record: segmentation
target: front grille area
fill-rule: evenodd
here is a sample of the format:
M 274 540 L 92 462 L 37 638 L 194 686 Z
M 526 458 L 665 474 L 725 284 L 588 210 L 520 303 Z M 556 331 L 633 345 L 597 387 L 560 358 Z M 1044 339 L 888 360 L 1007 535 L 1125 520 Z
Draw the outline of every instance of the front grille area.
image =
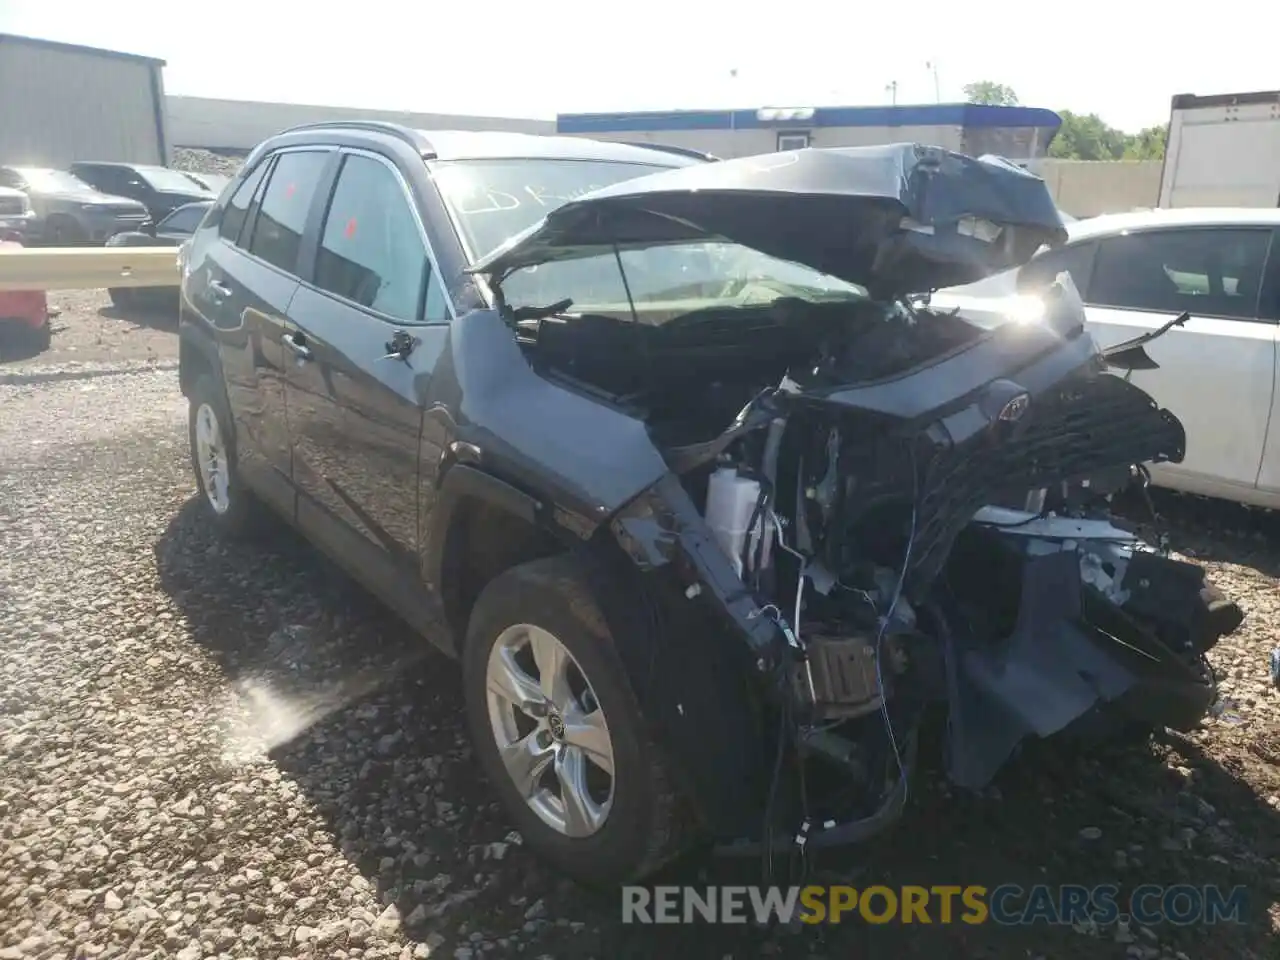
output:
M 0 215 L 21 215 L 25 213 L 26 207 L 24 200 L 20 197 L 0 197 Z
M 1157 406 L 1146 393 L 1117 377 L 1106 374 L 1067 381 L 1050 394 L 1036 398 L 1015 434 L 1002 440 L 997 433 L 982 434 L 964 444 L 942 450 L 927 463 L 923 463 L 912 562 L 908 581 L 917 592 L 929 586 L 944 564 L 955 539 L 980 507 L 1013 495 L 1067 481 L 1078 481 L 1105 470 L 1153 460 L 1182 460 L 1186 434 L 1175 416 Z
M 104 206 L 106 210 L 114 215 L 119 219 L 130 219 L 143 220 L 147 218 L 147 213 L 143 210 L 131 205 L 114 204 Z

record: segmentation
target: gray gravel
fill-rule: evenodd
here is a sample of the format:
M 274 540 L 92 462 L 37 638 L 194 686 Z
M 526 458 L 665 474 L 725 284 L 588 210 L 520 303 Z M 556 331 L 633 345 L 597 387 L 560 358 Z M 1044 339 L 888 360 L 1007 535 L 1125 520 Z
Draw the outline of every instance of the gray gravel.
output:
M 1235 701 L 1204 730 L 1151 747 L 1087 757 L 1033 750 L 982 797 L 952 796 L 927 777 L 913 800 L 909 829 L 824 867 L 852 883 L 1210 882 L 1250 887 L 1251 923 L 1229 931 L 843 927 L 833 931 L 621 927 L 617 900 L 582 891 L 546 871 L 529 855 L 479 779 L 464 740 L 456 670 L 284 529 L 265 529 L 257 544 L 227 544 L 212 537 L 195 516 L 185 437 L 185 407 L 171 372 L 150 372 L 0 388 L 0 958 L 145 957 L 527 957 L 775 956 L 1034 957 L 1265 957 L 1280 929 L 1280 728 L 1276 695 L 1265 682 L 1265 648 L 1273 640 L 1280 559 L 1266 542 L 1211 531 L 1197 521 L 1180 534 L 1179 546 L 1199 551 L 1226 585 L 1265 611 L 1218 658 Z M 755 882 L 759 864 L 711 864 L 695 859 L 672 874 L 679 881 Z

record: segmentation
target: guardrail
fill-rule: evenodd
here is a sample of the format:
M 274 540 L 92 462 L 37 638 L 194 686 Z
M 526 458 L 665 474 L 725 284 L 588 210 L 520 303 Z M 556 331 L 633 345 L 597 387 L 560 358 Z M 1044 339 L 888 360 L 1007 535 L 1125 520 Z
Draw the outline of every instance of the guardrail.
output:
M 112 287 L 144 287 L 177 286 L 180 281 L 177 260 L 178 248 L 172 247 L 36 248 L 0 247 L 0 290 L 44 290 L 96 289 Z

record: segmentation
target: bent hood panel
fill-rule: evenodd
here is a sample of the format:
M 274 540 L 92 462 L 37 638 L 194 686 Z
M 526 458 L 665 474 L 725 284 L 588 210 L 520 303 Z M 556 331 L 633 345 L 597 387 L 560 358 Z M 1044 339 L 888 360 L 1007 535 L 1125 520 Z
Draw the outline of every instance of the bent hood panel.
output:
M 789 151 L 674 169 L 615 184 L 567 203 L 475 264 L 471 270 L 499 280 L 514 270 L 554 261 L 595 255 L 615 245 L 628 248 L 704 240 L 728 240 L 866 287 L 879 296 L 893 296 L 970 282 L 1026 262 L 1043 244 L 1060 244 L 1067 235 L 1044 181 L 998 158 L 977 159 L 913 143 L 882 146 Z

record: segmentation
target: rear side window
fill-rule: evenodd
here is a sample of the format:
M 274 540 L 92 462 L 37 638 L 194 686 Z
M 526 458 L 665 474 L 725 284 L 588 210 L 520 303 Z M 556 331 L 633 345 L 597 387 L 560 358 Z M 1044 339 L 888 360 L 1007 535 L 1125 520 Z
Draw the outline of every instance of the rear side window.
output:
M 1173 313 L 1188 311 L 1198 315 L 1250 319 L 1258 317 L 1259 296 L 1270 240 L 1270 230 L 1201 228 L 1144 232 L 1104 239 L 1100 244 L 1088 301 L 1098 305 Z
M 425 245 L 406 192 L 393 171 L 381 162 L 358 154 L 345 157 L 330 203 L 318 253 L 315 276 L 317 287 L 393 318 L 410 322 L 419 319 L 425 282 L 438 286 L 431 274 Z M 440 289 L 427 297 L 427 320 L 447 319 Z
M 273 168 L 257 214 L 252 223 L 252 236 L 248 248 L 249 252 L 269 263 L 291 273 L 297 273 L 299 248 L 307 217 L 329 154 L 324 152 L 291 152 L 280 155 Z
M 254 194 L 261 183 L 270 161 L 263 161 L 247 176 L 229 200 L 222 214 L 219 230 L 220 236 L 233 244 L 238 242 Z
M 1018 272 L 1017 289 L 1020 294 L 1035 294 L 1049 287 L 1056 279 L 1058 274 L 1064 271 L 1069 274 L 1082 299 L 1087 299 L 1090 279 L 1097 246 L 1096 242 L 1084 242 L 1048 251 L 1028 263 Z

